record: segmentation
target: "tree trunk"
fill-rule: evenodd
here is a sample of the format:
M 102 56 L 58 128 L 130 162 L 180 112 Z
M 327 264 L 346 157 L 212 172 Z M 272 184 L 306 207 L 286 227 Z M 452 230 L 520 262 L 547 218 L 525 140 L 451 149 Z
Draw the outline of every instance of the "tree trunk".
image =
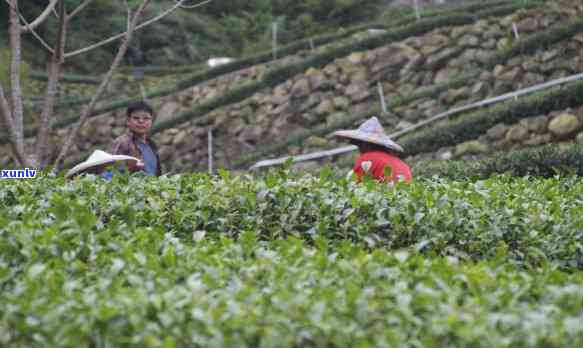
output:
M 8 0 L 9 7 L 10 37 L 11 56 L 10 71 L 11 109 L 15 136 L 16 137 L 14 146 L 21 155 L 25 154 L 24 138 L 23 133 L 23 115 L 22 92 L 20 80 L 21 56 L 21 40 L 22 28 L 20 24 L 18 13 L 18 0 Z M 23 156 L 21 166 L 27 166 L 30 164 L 27 157 Z
M 50 121 L 54 111 L 55 100 L 56 100 L 61 69 L 63 62 L 64 51 L 66 39 L 66 32 L 67 18 L 65 6 L 65 2 L 60 0 L 58 4 L 59 22 L 59 26 L 57 40 L 54 51 L 48 66 L 48 77 L 47 88 L 40 120 L 40 124 L 35 153 L 36 161 L 42 169 L 49 161 L 48 155 L 49 151 L 49 137 L 51 129 Z

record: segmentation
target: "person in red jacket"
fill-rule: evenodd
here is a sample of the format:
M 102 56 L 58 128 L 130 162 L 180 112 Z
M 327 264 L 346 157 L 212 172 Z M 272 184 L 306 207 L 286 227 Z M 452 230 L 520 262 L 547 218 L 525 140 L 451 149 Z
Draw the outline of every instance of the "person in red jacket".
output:
M 412 174 L 410 168 L 400 157 L 404 152 L 403 148 L 390 139 L 385 133 L 382 126 L 375 116 L 366 121 L 356 130 L 343 130 L 334 132 L 333 135 L 337 137 L 349 139 L 352 144 L 358 146 L 361 155 L 356 160 L 353 170 L 360 182 L 365 175 L 369 175 L 381 182 L 395 183 L 398 181 L 412 182 Z

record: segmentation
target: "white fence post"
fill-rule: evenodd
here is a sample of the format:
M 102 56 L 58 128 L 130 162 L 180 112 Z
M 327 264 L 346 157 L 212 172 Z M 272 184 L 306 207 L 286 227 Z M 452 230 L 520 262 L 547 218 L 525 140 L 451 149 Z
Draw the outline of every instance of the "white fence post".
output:
M 520 40 L 520 37 L 518 29 L 516 23 L 513 22 L 512 25 L 513 32 L 516 40 Z
M 378 81 L 377 85 L 378 89 L 379 99 L 380 99 L 381 107 L 383 114 L 385 114 L 388 112 L 384 94 L 383 87 L 380 81 Z
M 273 59 L 276 59 L 277 57 L 277 22 L 273 22 L 272 25 L 272 51 Z
M 419 20 L 421 19 L 421 15 L 419 5 L 419 0 L 413 0 L 414 4 L 415 15 L 416 15 L 417 20 Z
M 213 137 L 212 128 L 209 128 L 208 131 L 208 170 L 209 174 L 213 174 Z

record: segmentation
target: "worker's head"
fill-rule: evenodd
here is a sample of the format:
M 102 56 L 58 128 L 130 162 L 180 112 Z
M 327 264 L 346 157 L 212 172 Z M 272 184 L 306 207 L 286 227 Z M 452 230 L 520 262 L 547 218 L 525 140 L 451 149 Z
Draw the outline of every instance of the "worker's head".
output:
M 139 102 L 134 102 L 129 105 L 126 111 L 127 121 L 127 125 L 130 130 L 134 133 L 139 136 L 144 136 L 148 134 L 153 124 L 154 120 L 154 115 L 153 110 L 150 105 L 142 101 L 137 101 Z

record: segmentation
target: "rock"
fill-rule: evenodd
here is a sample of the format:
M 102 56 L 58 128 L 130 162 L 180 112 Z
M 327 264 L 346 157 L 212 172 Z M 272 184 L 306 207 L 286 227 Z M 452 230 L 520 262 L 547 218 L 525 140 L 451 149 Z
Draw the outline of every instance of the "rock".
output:
M 361 83 L 366 82 L 370 79 L 369 78 L 367 71 L 365 69 L 361 69 L 354 72 L 349 75 L 349 79 L 350 83 Z
M 497 50 L 502 51 L 506 50 L 512 47 L 512 40 L 509 38 L 503 38 L 499 40 L 498 41 L 496 45 Z
M 253 125 L 249 125 L 243 129 L 238 138 L 243 141 L 252 140 L 256 141 L 261 138 L 261 137 L 263 133 L 263 129 L 261 126 Z
M 309 76 L 309 80 L 310 84 L 311 85 L 313 90 L 322 90 L 320 91 L 328 90 L 332 89 L 334 86 L 331 80 L 327 78 L 326 77 L 323 73 L 319 72 L 320 73 L 314 74 Z
M 579 144 L 583 145 L 583 132 L 581 132 L 576 136 L 575 141 L 578 145 Z
M 300 112 L 300 113 L 313 108 L 321 102 L 321 96 L 317 93 L 312 93 L 304 102 L 297 107 L 297 111 L 294 112 Z
M 479 80 L 486 82 L 491 82 L 495 80 L 495 75 L 494 77 L 493 73 L 485 71 L 486 72 L 482 72 L 479 77 Z
M 328 140 L 322 137 L 314 136 L 310 136 L 310 137 L 306 139 L 305 145 L 307 146 L 314 147 L 326 147 L 328 144 Z
M 352 102 L 359 102 L 368 98 L 371 94 L 368 89 L 366 85 L 367 84 L 352 84 L 347 87 L 345 91 L 346 95 L 348 95 Z
M 508 81 L 498 80 L 494 83 L 494 88 L 493 90 L 495 95 L 500 95 L 506 93 L 508 93 L 514 91 L 514 88 L 512 83 Z
M 544 76 L 534 73 L 528 72 L 522 77 L 521 81 L 522 80 L 526 86 L 532 86 L 541 83 L 543 83 L 545 80 Z
M 472 95 L 476 95 L 481 97 L 485 95 L 487 93 L 488 87 L 486 83 L 482 82 L 477 82 L 472 88 L 470 94 Z
M 445 96 L 442 100 L 444 102 L 448 104 L 453 104 L 460 100 L 465 99 L 468 95 L 469 89 L 465 87 L 461 87 L 463 88 L 456 89 L 452 89 L 448 90 Z
M 350 105 L 351 104 L 349 99 L 345 97 L 339 96 L 333 98 L 333 102 L 334 106 L 338 109 L 345 109 L 349 107 Z
M 157 113 L 156 122 L 158 123 L 166 121 L 172 119 L 175 115 L 179 107 L 179 104 L 175 102 L 168 102 L 162 105 L 162 106 Z
M 172 144 L 175 146 L 180 145 L 184 142 L 188 135 L 188 132 L 184 130 L 182 131 L 181 131 L 177 134 L 174 136 Z
M 486 49 L 488 50 L 492 50 L 496 48 L 496 45 L 497 43 L 495 39 L 489 39 L 484 42 L 483 42 L 481 47 Z
M 543 144 L 550 143 L 552 139 L 552 136 L 548 133 L 546 134 L 533 134 L 530 138 L 525 141 L 524 142 L 525 145 L 534 146 L 542 145 Z
M 503 65 L 496 65 L 493 71 L 493 73 L 494 77 L 499 78 L 502 74 L 504 72 L 505 68 Z
M 359 64 L 363 63 L 366 57 L 365 53 L 361 52 L 354 52 L 347 57 L 347 60 L 353 64 Z
M 493 142 L 493 147 L 497 150 L 509 150 L 513 145 L 513 143 L 508 141 L 505 139 L 501 139 L 501 140 Z
M 328 76 L 332 76 L 332 77 L 338 74 L 338 67 L 334 64 L 328 64 L 323 70 L 326 75 Z
M 423 110 L 431 108 L 437 105 L 437 101 L 433 99 L 429 99 L 422 102 L 417 106 L 417 108 Z
M 427 58 L 426 63 L 428 66 L 433 67 L 439 67 L 445 65 L 445 63 L 453 56 L 455 55 L 460 51 L 456 48 L 446 48 L 442 50 L 442 51 Z
M 333 102 L 329 99 L 325 99 L 317 106 L 315 111 L 317 115 L 325 115 L 329 114 L 335 110 Z
M 520 68 L 516 67 L 518 68 L 513 68 L 512 70 L 505 72 L 499 76 L 499 79 L 504 80 L 502 81 L 515 82 L 520 76 L 521 72 Z
M 453 158 L 453 153 L 451 149 L 447 148 L 443 148 L 439 150 L 438 151 L 436 154 L 436 158 L 440 160 L 449 160 Z
M 176 150 L 174 147 L 170 146 L 163 146 L 159 149 L 159 153 L 160 161 L 163 162 L 164 162 L 170 159 L 172 155 L 172 154 L 176 152 Z
M 285 86 L 286 85 L 281 84 L 274 88 L 273 93 L 275 96 L 280 97 L 286 97 L 288 96 L 288 92 Z
M 426 56 L 431 55 L 437 52 L 443 48 L 440 46 L 436 46 L 435 44 L 431 43 L 432 44 L 427 44 L 422 46 L 420 49 L 422 55 Z
M 310 94 L 311 90 L 310 83 L 308 79 L 306 78 L 302 78 L 298 80 L 294 83 L 294 84 L 291 91 L 291 95 L 295 97 L 300 97 L 307 96 Z
M 476 140 L 471 140 L 473 141 L 468 141 L 457 145 L 455 149 L 455 154 L 457 157 L 472 154 L 484 154 L 489 152 L 489 148 L 487 144 L 484 144 Z
M 542 116 L 533 117 L 525 119 L 520 122 L 522 124 L 531 132 L 539 134 L 542 134 L 547 132 L 548 120 L 546 116 L 542 115 Z
M 519 32 L 519 33 L 524 32 L 532 32 L 537 30 L 538 28 L 538 24 L 535 18 L 529 17 L 517 23 L 517 28 Z
M 451 35 L 452 38 L 456 39 L 460 37 L 468 32 L 468 28 L 465 26 L 459 26 L 453 28 L 450 35 Z
M 434 81 L 435 84 L 438 84 L 443 83 L 455 77 L 459 74 L 459 70 L 455 69 L 452 69 L 447 68 L 440 70 L 436 75 Z
M 506 134 L 505 139 L 510 142 L 521 142 L 527 140 L 529 137 L 529 133 L 527 128 L 520 124 L 518 124 L 513 126 L 508 130 Z
M 326 122 L 327 126 L 329 126 L 337 124 L 345 119 L 346 119 L 347 115 L 346 113 L 340 112 L 337 112 L 333 113 L 326 118 Z
M 560 55 L 560 51 L 557 49 L 552 49 L 554 50 L 549 50 L 544 52 L 542 55 L 541 59 L 543 63 L 549 62 Z
M 111 125 L 107 124 L 102 124 L 98 125 L 95 133 L 98 138 L 99 136 L 99 139 L 106 139 L 110 137 L 111 137 L 112 129 Z
M 371 71 L 373 73 L 377 73 L 384 70 L 388 68 L 399 69 L 405 64 L 409 61 L 418 58 L 420 55 L 415 49 L 405 44 L 392 44 L 383 48 L 378 51 L 378 58 L 376 63 L 372 66 Z
M 479 46 L 480 40 L 479 38 L 473 35 L 465 35 L 459 40 L 458 44 L 462 46 L 471 47 L 475 47 Z
M 563 113 L 556 117 L 551 120 L 548 127 L 551 132 L 556 136 L 560 138 L 566 137 L 581 129 L 583 125 L 575 115 L 568 113 Z
M 310 68 L 303 74 L 309 77 L 317 75 L 321 75 L 322 74 L 321 71 L 312 67 Z
M 349 75 L 361 69 L 362 69 L 362 67 L 355 64 L 345 58 L 341 59 L 336 59 L 336 64 L 344 74 Z

